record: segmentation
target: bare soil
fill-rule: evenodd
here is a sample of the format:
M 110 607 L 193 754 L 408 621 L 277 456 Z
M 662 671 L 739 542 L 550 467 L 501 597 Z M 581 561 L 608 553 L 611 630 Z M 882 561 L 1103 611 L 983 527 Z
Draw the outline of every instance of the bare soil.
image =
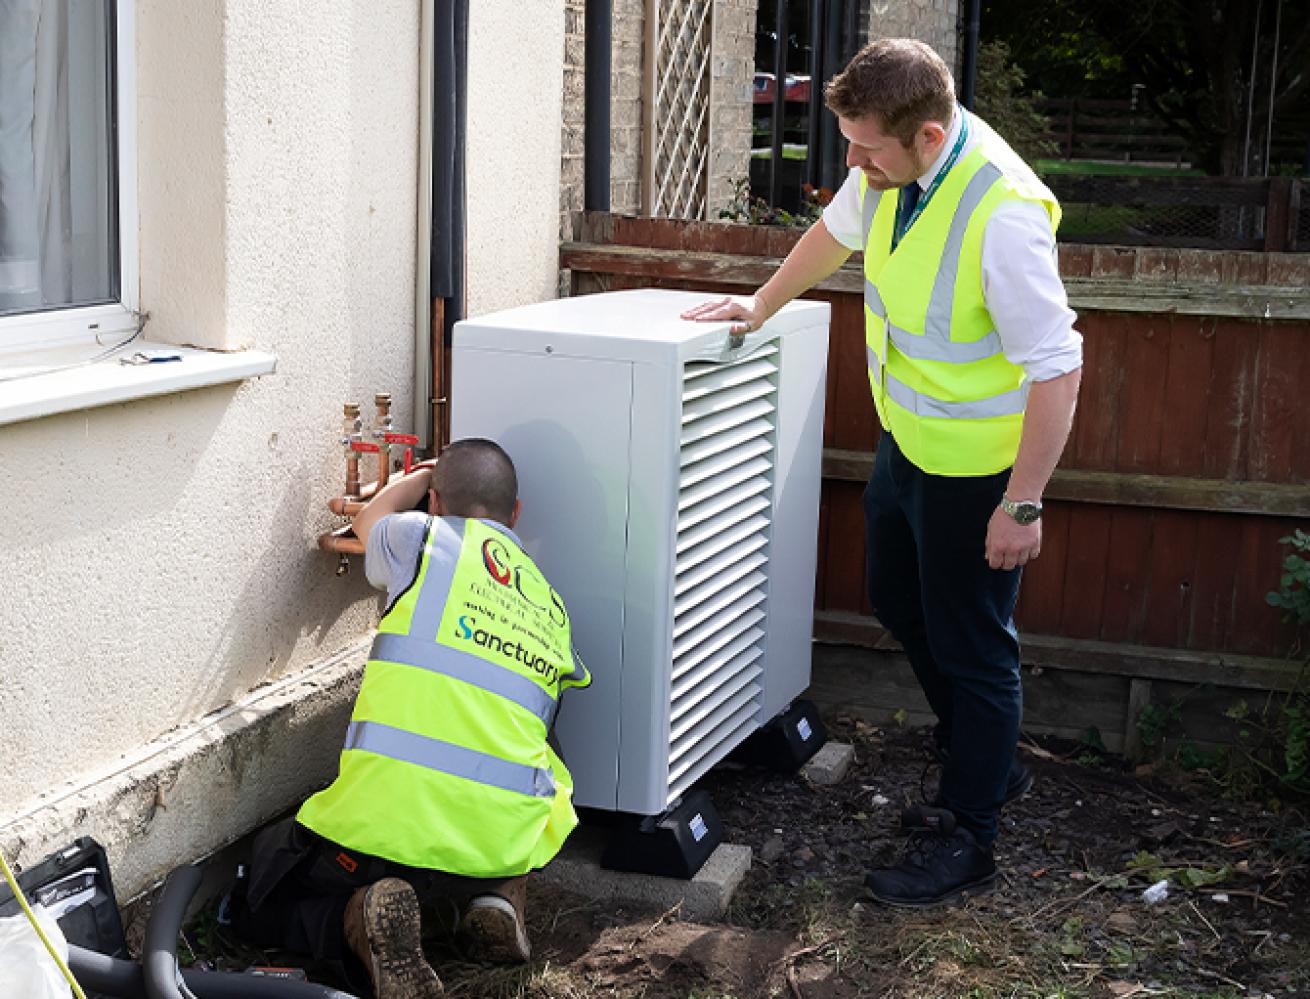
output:
M 891 910 L 870 901 L 861 887 L 865 872 L 897 855 L 899 811 L 931 792 L 936 770 L 927 766 L 926 734 L 837 715 L 826 719 L 832 738 L 854 745 L 856 762 L 839 786 L 821 787 L 754 769 L 722 767 L 705 779 L 732 841 L 753 847 L 753 866 L 723 923 L 704 925 L 681 921 L 676 913 L 600 905 L 539 882 L 532 884 L 528 912 L 535 959 L 522 968 L 491 968 L 464 961 L 454 945 L 435 931 L 428 951 L 451 996 L 479 999 L 763 999 L 853 999 L 857 997 L 1213 997 L 1310 995 L 1310 826 L 1303 811 L 1222 797 L 1215 783 L 1194 776 L 1125 771 L 1118 760 L 1089 756 L 1084 747 L 1026 742 L 1025 755 L 1038 780 L 1028 796 L 1007 808 L 997 854 L 1003 874 L 992 893 L 932 910 Z M 241 948 L 207 914 L 192 926 L 188 943 L 208 964 L 228 969 L 278 959 Z M 1168 897 L 1155 905 L 1143 900 L 1144 888 L 1167 880 Z

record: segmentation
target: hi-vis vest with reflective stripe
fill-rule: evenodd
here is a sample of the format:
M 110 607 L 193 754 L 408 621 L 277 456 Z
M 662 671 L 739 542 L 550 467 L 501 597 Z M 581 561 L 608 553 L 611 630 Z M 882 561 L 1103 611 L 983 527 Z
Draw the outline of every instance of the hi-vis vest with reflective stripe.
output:
M 545 741 L 564 688 L 589 684 L 587 670 L 573 652 L 566 606 L 507 529 L 475 519 L 432 517 L 416 579 L 383 616 L 362 680 L 334 784 L 303 803 L 297 821 L 344 847 L 414 867 L 477 877 L 503 877 L 525 873 L 549 862 L 576 824 L 570 774 Z
M 863 174 L 859 180 L 865 232 L 865 285 L 866 351 L 870 382 L 880 422 L 909 460 L 928 473 L 950 476 L 974 476 L 997 473 L 1013 465 L 1020 438 L 1027 393 L 1023 370 L 1006 359 L 982 294 L 981 253 L 985 223 L 1000 204 L 1022 199 L 1043 204 L 1057 228 L 1061 211 L 1052 193 L 986 124 L 970 114 L 968 127 L 981 139 L 953 166 L 924 210 L 892 253 L 891 244 L 899 192 L 895 189 L 871 197 Z

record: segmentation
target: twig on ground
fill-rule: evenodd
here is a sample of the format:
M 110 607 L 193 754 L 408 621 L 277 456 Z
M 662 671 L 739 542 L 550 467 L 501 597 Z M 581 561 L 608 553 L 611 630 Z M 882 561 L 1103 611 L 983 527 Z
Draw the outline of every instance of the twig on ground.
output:
M 676 904 L 662 914 L 639 936 L 630 943 L 628 949 L 630 951 L 653 934 L 669 919 L 675 918 L 682 908 L 683 901 L 679 900 Z
M 1193 900 L 1189 899 L 1188 903 L 1194 912 L 1208 928 L 1214 936 L 1217 942 L 1222 943 L 1222 937 L 1211 923 L 1201 912 Z
M 1284 909 L 1288 907 L 1287 903 L 1264 895 L 1257 891 L 1251 891 L 1235 889 L 1215 889 L 1208 894 L 1225 894 L 1235 897 L 1248 897 L 1253 899 L 1253 906 L 1257 905 L 1262 902 Z
M 1193 970 L 1204 977 L 1221 981 L 1245 992 L 1247 991 L 1246 985 L 1239 981 L 1217 972 L 1213 972 L 1196 966 Z
M 780 959 L 779 963 L 783 966 L 785 978 L 795 999 L 804 999 L 796 974 L 795 965 L 801 958 L 821 951 L 827 948 L 843 937 L 845 933 L 838 933 L 817 944 L 794 951 Z

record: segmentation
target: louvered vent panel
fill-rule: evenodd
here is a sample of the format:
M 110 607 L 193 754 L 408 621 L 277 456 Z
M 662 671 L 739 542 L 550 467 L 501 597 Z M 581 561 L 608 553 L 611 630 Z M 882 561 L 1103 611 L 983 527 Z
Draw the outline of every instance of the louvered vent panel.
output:
M 774 469 L 777 351 L 771 344 L 747 359 L 728 364 L 688 362 L 684 369 L 674 608 L 669 761 L 669 799 L 678 797 L 727 753 L 758 721 L 769 559 L 769 535 Z

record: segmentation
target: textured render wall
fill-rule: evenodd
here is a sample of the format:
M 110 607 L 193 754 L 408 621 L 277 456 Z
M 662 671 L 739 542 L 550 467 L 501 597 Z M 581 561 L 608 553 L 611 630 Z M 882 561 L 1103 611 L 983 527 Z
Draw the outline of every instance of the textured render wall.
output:
M 337 437 L 341 402 L 387 388 L 396 395 L 398 423 L 409 424 L 415 224 L 418 14 L 409 0 L 344 0 L 338 3 L 138 0 L 138 40 L 142 298 L 151 334 L 189 342 L 249 345 L 278 354 L 277 373 L 239 386 L 211 388 L 0 427 L 7 505 L 0 543 L 6 554 L 5 585 L 0 586 L 0 712 L 5 780 L 0 783 L 0 842 L 29 862 L 75 834 L 101 835 L 119 856 L 162 849 L 153 831 L 165 822 L 177 847 L 170 862 L 192 858 L 289 804 L 331 769 L 339 736 L 289 743 L 287 781 L 273 793 L 263 784 L 240 794 L 250 757 L 218 749 L 202 779 L 166 796 L 131 784 L 110 796 L 101 778 L 162 735 L 357 642 L 374 622 L 379 606 L 358 565 L 345 579 L 333 575 L 334 560 L 313 547 L 318 533 L 334 525 L 324 503 L 345 481 Z M 41 805 L 85 783 L 78 808 L 43 812 Z M 342 713 L 342 698 L 323 697 L 303 709 Z M 230 729 L 259 714 L 242 710 L 223 722 Z
M 959 0 L 872 0 L 869 5 L 869 40 L 887 37 L 909 37 L 921 40 L 932 46 L 958 75 L 958 36 Z
M 565 12 L 562 0 L 519 0 L 514 3 L 470 3 L 468 89 L 468 125 L 466 163 L 468 192 L 467 260 L 468 314 L 472 316 L 557 296 L 561 157 L 561 121 Z
M 711 155 L 706 218 L 714 220 L 731 199 L 733 181 L 748 178 L 752 135 L 752 88 L 758 0 L 715 0 L 712 16 L 714 20 L 713 29 L 710 138 Z

